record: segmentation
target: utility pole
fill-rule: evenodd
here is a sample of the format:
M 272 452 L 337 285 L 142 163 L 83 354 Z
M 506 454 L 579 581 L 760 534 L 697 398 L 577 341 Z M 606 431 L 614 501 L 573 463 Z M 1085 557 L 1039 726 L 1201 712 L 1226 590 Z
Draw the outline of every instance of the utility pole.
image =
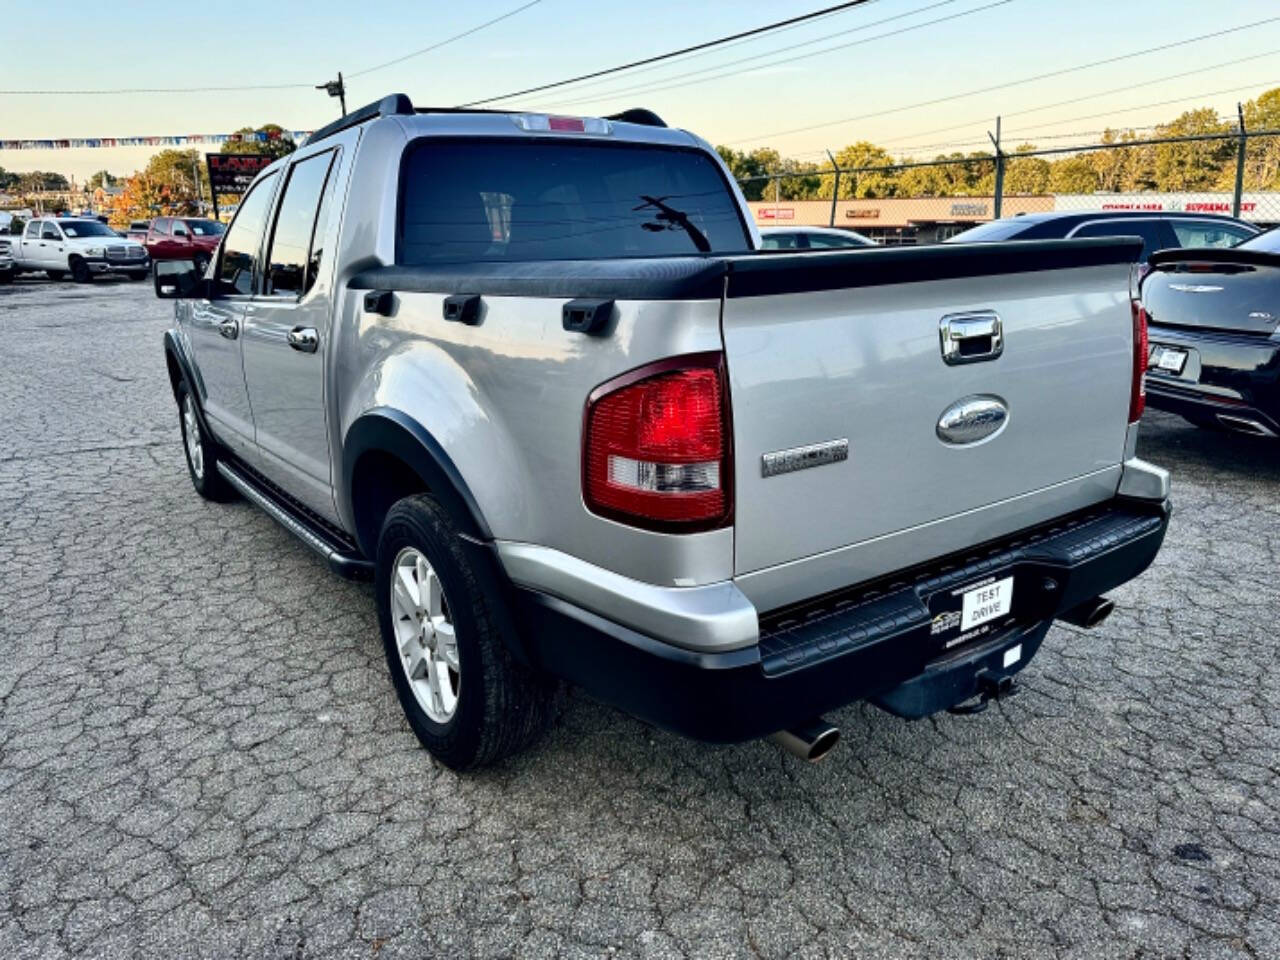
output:
M 198 161 L 198 154 L 193 153 L 192 160 L 193 183 L 196 208 L 197 213 L 204 214 L 203 205 L 202 192 L 199 174 Z
M 1232 210 L 1232 216 L 1239 218 L 1241 210 L 1245 161 L 1246 161 L 1247 135 L 1243 113 L 1242 104 L 1237 104 L 1239 125 L 1238 134 L 1238 146 L 1236 172 Z
M 994 137 L 989 132 L 988 136 L 992 141 L 995 148 L 995 177 L 993 207 L 993 219 L 1000 219 L 1002 215 L 1003 186 L 1005 167 L 1004 156 L 1001 146 L 1001 117 L 997 116 L 996 121 L 996 131 Z
M 316 86 L 315 89 L 324 91 L 331 97 L 336 97 L 340 99 L 341 114 L 344 118 L 347 112 L 345 106 L 345 86 L 341 72 L 339 70 L 336 81 L 329 81 Z
M 841 171 L 834 157 L 828 148 L 826 152 L 831 162 L 834 172 L 833 192 L 830 211 L 829 222 L 829 226 L 834 227 L 836 214 L 837 202 L 839 192 L 840 178 Z

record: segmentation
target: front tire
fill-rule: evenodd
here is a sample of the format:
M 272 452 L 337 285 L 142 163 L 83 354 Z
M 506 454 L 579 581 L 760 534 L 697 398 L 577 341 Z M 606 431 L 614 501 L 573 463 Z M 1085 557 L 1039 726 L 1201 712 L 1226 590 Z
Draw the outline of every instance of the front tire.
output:
M 376 579 L 377 608 L 389 671 L 407 721 L 423 746 L 444 764 L 458 771 L 483 766 L 529 746 L 547 726 L 553 709 L 555 683 L 513 660 L 495 615 L 500 599 L 489 595 L 461 546 L 458 532 L 446 512 L 428 494 L 404 498 L 392 507 L 384 522 L 377 550 Z
M 78 258 L 72 258 L 69 263 L 74 282 L 84 284 L 92 282 L 92 274 L 87 264 L 82 260 Z
M 203 498 L 216 502 L 227 502 L 236 499 L 237 494 L 235 490 L 217 469 L 219 451 L 214 441 L 203 432 L 193 398 L 184 380 L 179 385 L 177 394 L 180 424 L 186 461 L 193 486 Z

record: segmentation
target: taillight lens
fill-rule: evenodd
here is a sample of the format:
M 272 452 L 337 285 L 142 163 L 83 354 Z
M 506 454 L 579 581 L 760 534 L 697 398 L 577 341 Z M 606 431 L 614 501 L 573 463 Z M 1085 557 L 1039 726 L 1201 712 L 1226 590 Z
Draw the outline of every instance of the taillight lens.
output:
M 649 529 L 689 532 L 721 526 L 729 520 L 732 504 L 730 489 L 732 469 L 722 355 L 717 353 L 683 357 L 638 369 L 594 390 L 587 407 L 584 435 L 584 500 L 593 512 Z
M 1145 382 L 1149 351 L 1147 314 L 1139 300 L 1131 300 L 1133 323 L 1133 366 L 1129 416 L 1129 423 L 1137 422 L 1144 412 L 1146 395 Z

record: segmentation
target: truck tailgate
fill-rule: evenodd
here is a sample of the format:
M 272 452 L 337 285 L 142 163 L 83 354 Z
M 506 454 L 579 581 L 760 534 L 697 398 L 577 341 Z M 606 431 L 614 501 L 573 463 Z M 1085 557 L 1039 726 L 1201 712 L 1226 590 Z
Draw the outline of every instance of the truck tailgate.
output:
M 730 262 L 722 324 L 732 396 L 735 461 L 735 570 L 738 576 L 869 542 L 885 569 L 849 564 L 846 578 L 827 572 L 805 588 L 810 593 L 882 574 L 974 543 L 973 512 L 1007 501 L 1011 522 L 1036 522 L 1016 505 L 1026 495 L 1039 494 L 1037 510 L 1064 513 L 1113 494 L 1125 445 L 1133 362 L 1129 276 L 1140 247 L 1127 239 L 973 245 L 737 258 Z M 947 363 L 940 326 L 974 334 Z M 998 317 L 1001 343 L 982 336 Z M 910 549 L 892 549 L 896 536 Z M 765 602 L 789 599 L 774 592 Z

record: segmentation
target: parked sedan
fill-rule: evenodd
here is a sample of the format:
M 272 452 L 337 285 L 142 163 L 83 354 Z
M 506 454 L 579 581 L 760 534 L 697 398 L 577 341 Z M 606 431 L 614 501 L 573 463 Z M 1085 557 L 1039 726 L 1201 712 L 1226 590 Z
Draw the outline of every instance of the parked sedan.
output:
M 1272 230 L 1231 249 L 1208 248 L 1162 251 L 1151 257 L 1152 270 L 1142 282 L 1142 304 L 1148 316 L 1149 354 L 1147 393 L 1149 406 L 1180 414 L 1194 424 L 1271 437 L 1280 435 L 1280 230 Z
M 770 227 L 760 228 L 763 250 L 843 249 L 877 245 L 874 240 L 852 231 L 830 228 L 803 226 L 795 227 Z
M 1246 222 L 1225 216 L 1206 214 L 1118 211 L 1073 211 L 1024 214 L 992 221 L 957 234 L 943 242 L 952 243 L 988 242 L 1082 237 L 1137 236 L 1144 240 L 1142 258 L 1145 262 L 1158 251 L 1177 248 L 1196 247 L 1228 248 L 1259 234 L 1258 228 Z

